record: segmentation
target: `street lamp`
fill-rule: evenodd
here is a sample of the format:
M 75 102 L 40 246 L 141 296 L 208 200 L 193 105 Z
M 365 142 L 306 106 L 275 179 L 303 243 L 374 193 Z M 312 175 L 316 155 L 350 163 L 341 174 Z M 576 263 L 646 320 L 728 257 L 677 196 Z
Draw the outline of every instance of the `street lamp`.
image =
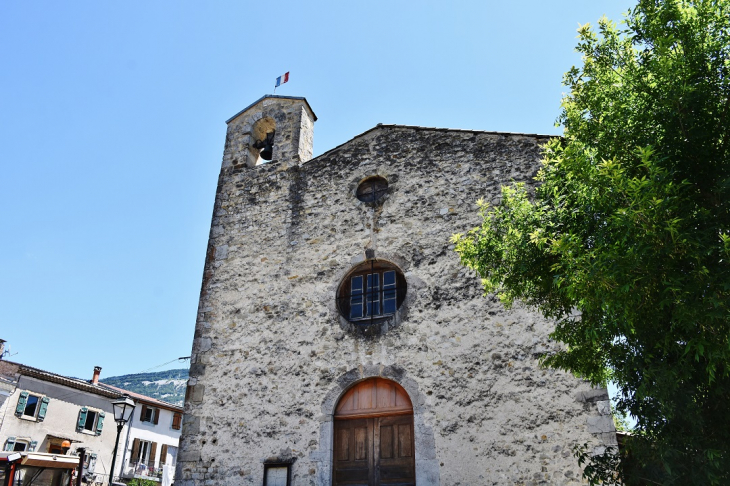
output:
M 113 455 L 109 482 L 109 486 L 112 485 L 115 464 L 117 453 L 120 434 L 124 426 L 130 419 L 136 404 L 127 394 L 112 402 L 114 414 L 114 419 L 117 424 L 117 435 Z

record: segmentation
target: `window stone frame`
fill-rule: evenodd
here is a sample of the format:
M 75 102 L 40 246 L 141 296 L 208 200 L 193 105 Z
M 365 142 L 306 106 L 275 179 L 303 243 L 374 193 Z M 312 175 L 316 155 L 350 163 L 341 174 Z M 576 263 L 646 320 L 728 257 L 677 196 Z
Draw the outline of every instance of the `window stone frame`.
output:
M 368 248 L 364 253 L 353 256 L 346 268 L 341 268 L 330 287 L 328 293 L 330 297 L 329 304 L 329 310 L 335 319 L 341 330 L 352 335 L 367 338 L 376 338 L 401 325 L 407 319 L 409 308 L 415 303 L 416 289 L 423 287 L 423 282 L 409 274 L 409 266 L 406 260 L 398 256 L 386 253 L 376 252 Z M 392 264 L 402 275 L 406 282 L 406 294 L 403 301 L 394 314 L 386 317 L 377 319 L 373 324 L 359 324 L 350 320 L 343 316 L 337 303 L 340 288 L 351 273 L 354 268 L 372 258 Z

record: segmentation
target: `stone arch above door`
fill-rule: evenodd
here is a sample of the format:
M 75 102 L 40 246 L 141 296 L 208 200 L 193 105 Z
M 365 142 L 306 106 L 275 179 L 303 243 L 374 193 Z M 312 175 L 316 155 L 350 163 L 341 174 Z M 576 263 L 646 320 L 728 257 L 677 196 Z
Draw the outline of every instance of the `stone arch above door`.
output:
M 418 486 L 436 486 L 440 484 L 439 467 L 432 427 L 426 424 L 424 418 L 426 400 L 424 394 L 420 392 L 417 382 L 408 376 L 404 369 L 395 365 L 368 365 L 354 368 L 338 377 L 322 402 L 322 415 L 320 419 L 319 449 L 310 453 L 310 459 L 317 464 L 316 485 L 321 486 L 331 486 L 332 482 L 334 417 L 338 403 L 354 385 L 369 378 L 383 378 L 397 383 L 406 393 L 411 403 L 413 411 L 416 479 Z

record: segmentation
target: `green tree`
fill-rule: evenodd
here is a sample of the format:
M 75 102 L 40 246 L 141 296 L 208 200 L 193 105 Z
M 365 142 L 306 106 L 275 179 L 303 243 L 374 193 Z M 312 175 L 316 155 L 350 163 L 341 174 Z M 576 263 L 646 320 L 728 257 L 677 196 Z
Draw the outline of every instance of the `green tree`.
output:
M 159 482 L 153 480 L 147 479 L 133 478 L 128 484 L 128 486 L 158 486 Z
M 640 0 L 620 27 L 603 17 L 595 30 L 588 25 L 580 27 L 577 50 L 582 54 L 583 67 L 570 69 L 563 79 L 570 92 L 563 98 L 560 121 L 565 135 L 546 144 L 534 195 L 522 183 L 503 187 L 501 202 L 493 208 L 481 202 L 482 226 L 454 238 L 461 261 L 480 275 L 486 292 L 495 292 L 507 306 L 519 299 L 557 322 L 551 337 L 565 344 L 561 351 L 543 357 L 544 365 L 569 371 L 598 385 L 612 379 L 619 387 L 618 412 L 636 417 L 636 428 L 626 444 L 632 461 L 619 462 L 616 456 L 580 457 L 590 463 L 584 471 L 592 483 L 620 478 L 629 485 L 641 480 L 664 484 L 730 484 L 730 157 L 730 0 Z

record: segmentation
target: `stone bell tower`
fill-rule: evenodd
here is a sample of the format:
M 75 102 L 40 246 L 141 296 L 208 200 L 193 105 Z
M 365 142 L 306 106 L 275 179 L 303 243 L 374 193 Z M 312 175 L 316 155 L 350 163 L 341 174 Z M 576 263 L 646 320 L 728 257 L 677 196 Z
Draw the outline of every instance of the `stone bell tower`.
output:
M 226 121 L 228 125 L 222 168 L 233 166 L 245 166 L 252 167 L 273 160 L 286 164 L 298 165 L 311 159 L 313 148 L 313 127 L 317 118 L 305 98 L 273 95 L 265 95 Z

